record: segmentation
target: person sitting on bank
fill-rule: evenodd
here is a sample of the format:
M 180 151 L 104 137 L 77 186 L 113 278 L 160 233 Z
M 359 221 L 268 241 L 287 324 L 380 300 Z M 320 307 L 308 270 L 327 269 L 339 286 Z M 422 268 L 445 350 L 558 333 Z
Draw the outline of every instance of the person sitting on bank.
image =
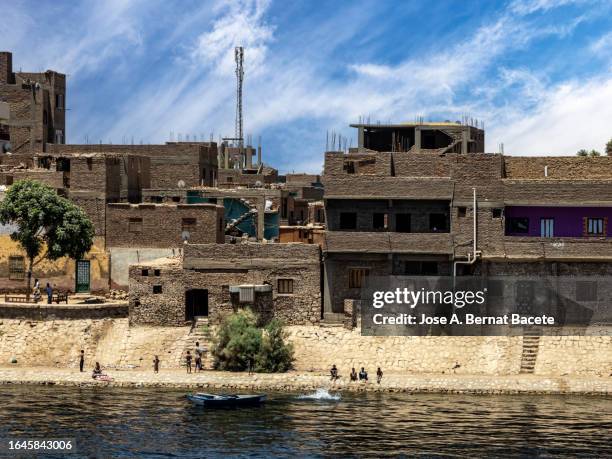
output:
M 380 367 L 378 367 L 377 370 L 376 374 L 377 376 L 377 382 L 379 385 L 381 381 L 383 376 L 383 373 Z
M 350 374 L 350 381 L 353 382 L 357 381 L 358 377 L 357 373 L 354 367 L 353 367 Z
M 92 374 L 92 378 L 96 380 L 107 381 L 111 381 L 114 379 L 109 376 L 103 373 L 100 366 L 99 362 L 96 362 Z
M 333 364 L 330 371 L 331 378 L 329 378 L 333 381 L 337 380 L 339 377 L 337 368 L 335 364 Z
M 368 381 L 368 375 L 364 368 L 365 367 L 362 367 L 359 373 L 359 380 L 362 381 Z

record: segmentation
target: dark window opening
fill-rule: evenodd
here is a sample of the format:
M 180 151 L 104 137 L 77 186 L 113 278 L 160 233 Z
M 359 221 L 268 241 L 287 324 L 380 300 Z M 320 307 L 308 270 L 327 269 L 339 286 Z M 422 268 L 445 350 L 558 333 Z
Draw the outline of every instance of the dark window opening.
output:
M 153 288 L 153 293 L 156 294 L 161 294 L 162 292 L 162 286 L 160 285 L 154 285 Z
M 357 214 L 353 212 L 348 213 L 344 212 L 340 214 L 340 230 L 351 230 L 356 229 L 357 225 Z
M 344 167 L 343 167 L 347 174 L 355 174 L 355 165 L 353 161 L 347 161 L 344 163 Z
M 432 261 L 421 261 L 415 260 L 413 261 L 406 261 L 404 265 L 404 274 L 408 276 L 434 276 L 439 274 L 438 262 Z
M 529 232 L 529 219 L 525 217 L 512 217 L 507 219 L 507 233 L 526 234 Z
M 178 203 L 181 201 L 181 197 L 179 196 L 173 196 L 172 199 L 173 202 Z
M 208 316 L 209 313 L 208 308 L 208 289 L 193 289 L 185 291 L 185 320 L 190 321 L 199 316 Z M 229 288 L 226 286 L 221 286 L 224 291 Z
M 146 276 L 150 275 L 148 273 L 148 269 L 142 269 L 141 274 L 141 275 L 146 277 Z
M 279 294 L 292 294 L 294 290 L 293 279 L 278 279 L 277 282 L 277 290 Z
M 395 218 L 396 222 L 396 232 L 400 232 L 407 233 L 411 232 L 411 214 L 403 213 L 399 213 L 401 214 L 396 214 Z
M 430 214 L 429 219 L 429 227 L 430 231 L 435 232 L 447 231 L 447 219 L 445 214 L 440 214 L 436 213 L 434 214 Z
M 373 216 L 373 221 L 372 225 L 374 230 L 386 230 L 388 227 L 388 215 L 384 213 L 374 213 Z
M 491 208 L 492 218 L 501 218 L 502 216 L 502 209 L 500 208 L 493 208 L 492 210 Z
M 154 276 L 158 276 L 159 277 L 161 273 L 160 270 L 161 269 L 155 269 L 154 272 Z
M 466 217 L 467 212 L 467 208 L 463 206 L 457 208 L 457 216 L 461 218 Z
M 197 223 L 197 219 L 195 218 L 183 218 L 182 221 L 182 231 L 191 230 L 195 228 Z
M 361 288 L 365 286 L 366 282 L 366 278 L 369 274 L 369 269 L 363 268 L 355 268 L 349 270 L 349 288 Z
M 25 278 L 25 258 L 22 256 L 9 256 L 9 280 L 21 280 Z

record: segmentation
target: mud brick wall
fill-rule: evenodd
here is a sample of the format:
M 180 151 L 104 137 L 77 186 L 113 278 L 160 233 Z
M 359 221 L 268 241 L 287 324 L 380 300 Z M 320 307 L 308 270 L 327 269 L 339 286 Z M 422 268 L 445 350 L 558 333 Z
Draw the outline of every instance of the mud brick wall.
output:
M 594 180 L 549 180 L 545 179 L 533 180 L 513 180 L 507 179 L 503 181 L 504 198 L 505 202 L 513 204 L 519 203 L 556 204 L 571 204 L 580 206 L 599 201 L 612 201 L 612 179 Z
M 121 159 L 117 156 L 107 156 L 100 155 L 88 157 L 84 156 L 70 158 L 70 191 L 85 191 L 101 193 L 107 200 L 119 200 L 121 192 Z
M 184 243 L 182 236 L 183 231 L 189 231 L 189 240 L 193 243 L 224 243 L 224 207 L 211 204 L 180 204 L 176 205 L 166 204 L 142 204 L 112 203 L 107 205 L 107 218 L 106 223 L 107 235 L 106 242 L 108 247 L 148 247 L 163 248 L 182 247 Z M 183 221 L 185 219 L 195 219 L 195 224 Z M 141 225 L 134 224 L 134 219 L 141 219 Z
M 423 177 L 450 177 L 451 167 L 451 161 L 448 156 L 425 153 L 393 153 L 393 165 L 396 176 Z
M 505 177 L 511 179 L 536 179 L 569 180 L 600 179 L 612 179 L 612 157 L 607 156 L 595 157 L 513 157 L 509 156 L 504 158 L 504 165 Z M 547 166 L 547 178 L 545 175 L 545 167 Z
M 18 169 L 11 173 L 13 177 L 13 182 L 20 180 L 35 180 L 43 183 L 57 190 L 64 188 L 63 172 L 59 172 L 42 169 L 26 169 L 20 170 Z

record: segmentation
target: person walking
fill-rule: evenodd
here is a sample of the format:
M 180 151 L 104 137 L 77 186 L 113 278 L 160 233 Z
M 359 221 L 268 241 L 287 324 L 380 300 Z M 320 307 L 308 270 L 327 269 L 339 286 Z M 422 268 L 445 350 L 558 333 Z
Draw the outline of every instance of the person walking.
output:
M 191 351 L 187 351 L 186 358 L 186 365 L 187 373 L 191 373 L 192 371 L 192 367 L 191 363 L 192 361 L 192 356 L 190 352 Z
M 158 355 L 155 355 L 154 358 L 153 362 L 154 366 L 154 372 L 157 373 L 159 372 L 159 365 L 160 361 Z
M 53 290 L 53 289 L 50 284 L 51 283 L 47 283 L 46 288 L 47 300 L 47 304 L 52 304 Z
M 195 370 L 198 372 L 202 370 L 202 351 L 200 347 L 199 342 L 196 342 L 195 353 Z
M 377 370 L 376 374 L 377 378 L 377 382 L 379 385 L 381 381 L 383 376 L 383 373 L 380 367 L 378 367 Z
M 80 372 L 83 372 L 84 370 L 84 350 L 81 350 L 80 353 L 80 359 L 79 364 Z

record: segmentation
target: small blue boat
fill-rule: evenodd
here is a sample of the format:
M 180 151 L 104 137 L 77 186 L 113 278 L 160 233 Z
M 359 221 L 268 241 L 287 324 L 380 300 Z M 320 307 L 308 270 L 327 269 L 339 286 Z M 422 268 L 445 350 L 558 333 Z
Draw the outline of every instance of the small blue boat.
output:
M 266 394 L 252 395 L 248 395 L 230 394 L 220 395 L 201 393 L 197 393 L 195 394 L 188 394 L 187 399 L 191 401 L 194 405 L 199 406 L 215 408 L 220 407 L 237 407 L 258 405 L 266 401 Z

